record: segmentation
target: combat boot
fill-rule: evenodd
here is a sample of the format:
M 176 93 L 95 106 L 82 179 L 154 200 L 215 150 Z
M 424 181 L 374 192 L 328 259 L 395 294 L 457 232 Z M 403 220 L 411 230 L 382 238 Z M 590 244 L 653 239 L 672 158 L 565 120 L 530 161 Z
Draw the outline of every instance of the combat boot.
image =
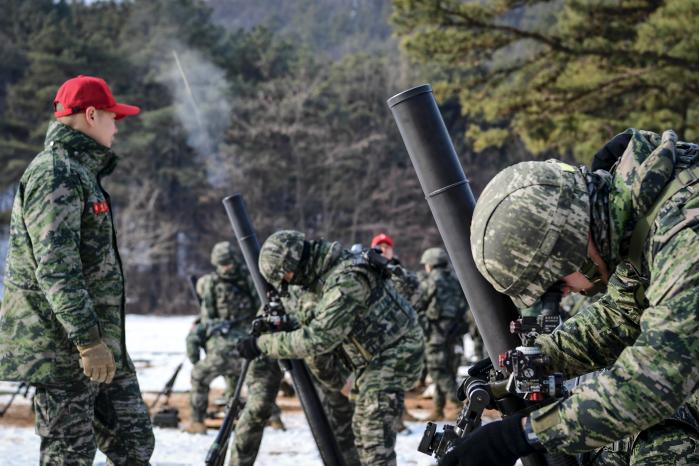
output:
M 207 429 L 206 425 L 202 422 L 197 421 L 193 421 L 186 425 L 184 429 L 185 432 L 193 434 L 206 434 L 207 430 Z

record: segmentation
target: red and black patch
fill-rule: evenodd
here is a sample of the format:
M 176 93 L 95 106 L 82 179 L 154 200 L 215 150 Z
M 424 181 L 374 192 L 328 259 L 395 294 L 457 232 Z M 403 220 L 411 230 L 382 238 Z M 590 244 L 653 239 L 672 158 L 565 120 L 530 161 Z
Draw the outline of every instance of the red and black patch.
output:
M 109 206 L 107 201 L 101 201 L 97 202 L 93 202 L 92 205 L 92 209 L 93 213 L 97 215 L 102 214 L 109 212 Z

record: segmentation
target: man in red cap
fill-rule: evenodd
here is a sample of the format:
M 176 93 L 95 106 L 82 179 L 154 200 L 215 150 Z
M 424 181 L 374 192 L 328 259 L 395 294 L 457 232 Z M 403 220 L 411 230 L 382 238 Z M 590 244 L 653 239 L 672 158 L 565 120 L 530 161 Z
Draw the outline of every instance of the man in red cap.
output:
M 377 248 L 381 250 L 382 255 L 388 259 L 388 260 L 392 260 L 394 256 L 393 244 L 393 239 L 388 235 L 384 233 L 381 233 L 374 236 L 371 241 L 371 248 Z
M 117 158 L 111 150 L 117 119 L 140 113 L 138 107 L 117 103 L 104 79 L 86 76 L 79 76 L 64 82 L 53 102 L 56 120 L 49 125 L 44 149 L 30 164 L 21 178 L 12 210 L 5 290 L 0 315 L 0 380 L 26 381 L 35 386 L 36 431 L 41 438 L 41 465 L 92 465 L 96 448 L 104 452 L 113 465 L 147 465 L 153 450 L 154 438 L 146 407 L 142 399 L 134 367 L 125 348 L 124 307 L 124 277 L 117 247 L 110 199 L 100 180 L 114 170 Z
M 389 262 L 389 267 L 392 271 L 392 279 L 397 290 L 410 302 L 419 284 L 417 277 L 414 273 L 405 268 L 401 263 L 394 251 L 394 243 L 392 237 L 384 233 L 379 233 L 372 238 L 371 243 L 371 248 L 379 249 L 381 253 Z
M 392 272 L 391 277 L 395 288 L 405 297 L 407 301 L 412 302 L 412 299 L 419 286 L 419 281 L 417 275 L 403 266 L 394 252 L 394 241 L 390 235 L 383 233 L 379 233 L 373 237 L 370 244 L 372 248 L 381 250 L 381 255 L 388 259 L 390 268 Z M 403 405 L 403 420 L 412 421 L 417 421 L 421 420 L 413 416 Z M 407 428 L 402 421 L 396 427 L 397 431 L 401 432 Z

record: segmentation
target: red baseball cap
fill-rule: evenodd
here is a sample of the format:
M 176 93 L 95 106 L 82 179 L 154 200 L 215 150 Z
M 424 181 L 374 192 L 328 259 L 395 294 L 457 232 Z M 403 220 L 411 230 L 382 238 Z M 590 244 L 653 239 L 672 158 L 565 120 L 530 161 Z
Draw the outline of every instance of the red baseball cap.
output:
M 115 113 L 117 120 L 129 116 L 137 115 L 140 111 L 139 107 L 116 102 L 109 87 L 103 79 L 95 77 L 81 75 L 74 78 L 67 80 L 59 89 L 54 100 L 54 115 L 57 117 L 71 115 L 83 111 L 91 105 L 97 109 Z M 63 110 L 57 110 L 58 103 L 62 105 Z
M 373 237 L 372 241 L 371 242 L 371 247 L 373 248 L 379 245 L 380 244 L 386 244 L 391 247 L 393 247 L 393 241 L 391 237 L 383 233 L 382 233 Z

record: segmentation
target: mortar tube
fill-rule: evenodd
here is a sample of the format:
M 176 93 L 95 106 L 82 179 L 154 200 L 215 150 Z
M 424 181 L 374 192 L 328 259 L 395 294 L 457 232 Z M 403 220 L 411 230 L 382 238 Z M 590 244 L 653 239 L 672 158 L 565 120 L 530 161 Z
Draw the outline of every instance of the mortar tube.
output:
M 308 369 L 302 360 L 295 360 L 280 360 L 282 367 L 291 374 L 295 389 L 304 412 L 324 465 L 329 466 L 346 466 L 333 431 L 322 405 Z M 249 217 L 242 195 L 237 194 L 224 198 L 223 203 L 257 292 L 263 305 L 269 302 L 267 293 L 272 287 L 264 279 L 260 273 L 258 262 L 260 250 L 260 245 Z
M 471 254 L 470 239 L 470 225 L 475 204 L 475 200 L 429 85 L 422 85 L 393 96 L 387 102 L 392 112 L 419 180 L 425 196 L 459 281 L 464 292 L 493 365 L 498 368 L 498 355 L 517 346 L 519 342 L 516 336 L 509 333 L 509 322 L 520 317 L 517 309 L 508 297 L 496 291 L 477 270 Z
M 458 158 L 429 84 L 424 84 L 407 90 L 388 99 L 387 103 L 392 113 L 449 256 L 494 367 L 499 368 L 498 355 L 516 347 L 519 343 L 518 338 L 509 332 L 509 323 L 519 317 L 517 309 L 507 296 L 496 291 L 478 271 L 472 257 L 470 243 L 470 226 L 475 203 L 475 199 Z M 521 459 L 525 466 L 543 466 L 547 464 L 543 455 L 536 453 Z M 514 404 L 502 410 L 505 416 L 523 408 L 523 401 L 514 399 Z

